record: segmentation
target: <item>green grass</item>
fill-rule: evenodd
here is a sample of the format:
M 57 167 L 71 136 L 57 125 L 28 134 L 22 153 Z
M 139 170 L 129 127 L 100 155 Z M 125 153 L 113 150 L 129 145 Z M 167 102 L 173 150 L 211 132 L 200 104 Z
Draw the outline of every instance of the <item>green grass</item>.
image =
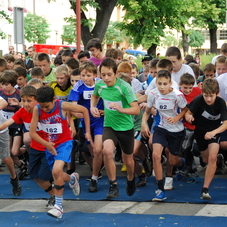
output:
M 211 63 L 213 57 L 217 55 L 218 54 L 212 54 L 208 55 L 200 55 L 201 61 L 202 64 L 201 64 L 200 68 L 203 69 L 206 64 Z

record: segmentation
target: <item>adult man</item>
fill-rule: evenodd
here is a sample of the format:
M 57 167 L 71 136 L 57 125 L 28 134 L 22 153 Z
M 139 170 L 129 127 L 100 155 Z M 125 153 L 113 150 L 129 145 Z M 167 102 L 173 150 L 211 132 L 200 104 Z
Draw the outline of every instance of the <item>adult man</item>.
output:
M 33 58 L 36 51 L 34 47 L 32 46 L 30 46 L 27 51 L 29 57 L 30 58 L 26 59 L 26 69 L 28 69 L 28 70 L 34 67 Z

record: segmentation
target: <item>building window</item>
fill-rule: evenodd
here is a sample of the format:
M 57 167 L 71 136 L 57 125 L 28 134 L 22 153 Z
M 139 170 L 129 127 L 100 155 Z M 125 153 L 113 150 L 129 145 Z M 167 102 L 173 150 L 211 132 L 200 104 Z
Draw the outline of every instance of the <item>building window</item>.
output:
M 201 30 L 200 32 L 204 35 L 205 39 L 206 40 L 210 40 L 210 35 L 208 30 Z
M 220 30 L 220 38 L 218 39 L 222 40 L 226 40 L 227 38 L 227 30 Z

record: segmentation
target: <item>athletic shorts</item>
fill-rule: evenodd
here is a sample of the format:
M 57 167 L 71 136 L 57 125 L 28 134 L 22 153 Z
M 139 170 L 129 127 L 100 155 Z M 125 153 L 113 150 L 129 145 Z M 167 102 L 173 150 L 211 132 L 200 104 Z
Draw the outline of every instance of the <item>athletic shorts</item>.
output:
M 70 163 L 71 161 L 71 153 L 73 145 L 73 141 L 71 140 L 70 140 L 63 143 L 56 148 L 55 147 L 57 154 L 56 156 L 51 154 L 47 149 L 46 151 L 46 155 L 48 163 L 49 166 L 51 171 L 52 171 L 54 163 L 56 160 L 60 160 L 66 162 L 66 163 Z
M 23 134 L 22 128 L 9 128 L 9 135 L 13 137 L 18 136 L 22 136 Z
M 218 143 L 219 145 L 220 141 L 220 134 L 215 135 L 212 139 L 208 140 L 204 139 L 204 137 L 206 133 L 207 132 L 205 132 L 201 130 L 196 129 L 194 135 L 195 138 L 200 152 L 205 151 L 207 149 L 209 144 L 214 143 Z
M 111 139 L 114 143 L 114 144 L 116 147 L 119 141 L 119 143 L 121 148 L 124 153 L 129 155 L 133 153 L 134 145 L 134 129 L 129 130 L 125 131 L 116 131 L 113 129 L 109 127 L 104 127 L 103 134 L 103 142 L 108 139 Z
M 29 170 L 30 178 L 33 179 L 37 178 L 44 181 L 51 181 L 53 180 L 51 171 L 50 170 L 47 160 L 46 156 L 46 152 L 44 151 L 37 150 L 31 147 L 30 149 L 29 158 Z
M 220 134 L 220 142 L 227 141 L 227 130 L 226 130 Z
M 154 128 L 153 139 L 152 144 L 153 144 L 157 143 L 162 145 L 163 147 L 167 147 L 172 155 L 177 156 L 178 156 L 181 150 L 181 148 L 184 136 L 184 130 L 179 132 L 170 132 L 167 130 L 166 129 L 155 126 Z
M 95 126 L 96 127 L 92 127 L 90 128 L 91 132 L 92 139 L 94 140 L 95 136 L 98 135 L 102 135 L 103 133 L 103 127 L 99 127 Z M 87 128 L 83 127 L 83 132 L 86 133 L 86 129 Z M 86 140 L 86 144 L 88 144 L 89 146 L 90 142 Z
M 184 150 L 188 150 L 186 149 L 192 148 L 194 137 L 194 130 L 193 130 L 186 128 L 185 129 L 185 133 L 184 138 L 182 144 L 182 149 Z
M 10 145 L 9 136 L 9 132 L 7 129 L 6 131 L 0 134 L 0 159 L 5 159 L 9 157 L 10 155 Z

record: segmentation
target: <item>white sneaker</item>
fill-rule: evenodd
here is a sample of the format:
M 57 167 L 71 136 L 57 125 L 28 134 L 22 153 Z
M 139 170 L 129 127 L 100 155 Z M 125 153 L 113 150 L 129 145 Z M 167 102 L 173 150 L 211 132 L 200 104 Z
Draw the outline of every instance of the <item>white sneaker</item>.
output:
M 63 209 L 60 209 L 59 206 L 55 205 L 54 206 L 51 210 L 50 209 L 47 213 L 48 215 L 56 218 L 62 218 L 63 213 Z
M 165 180 L 164 190 L 172 190 L 173 188 L 173 178 L 171 177 L 166 177 Z
M 72 175 L 75 179 L 75 183 L 73 185 L 69 183 L 69 185 L 72 190 L 74 194 L 74 195 L 78 196 L 80 193 L 79 177 L 79 174 L 74 172 L 74 173 L 71 174 L 71 177 Z

